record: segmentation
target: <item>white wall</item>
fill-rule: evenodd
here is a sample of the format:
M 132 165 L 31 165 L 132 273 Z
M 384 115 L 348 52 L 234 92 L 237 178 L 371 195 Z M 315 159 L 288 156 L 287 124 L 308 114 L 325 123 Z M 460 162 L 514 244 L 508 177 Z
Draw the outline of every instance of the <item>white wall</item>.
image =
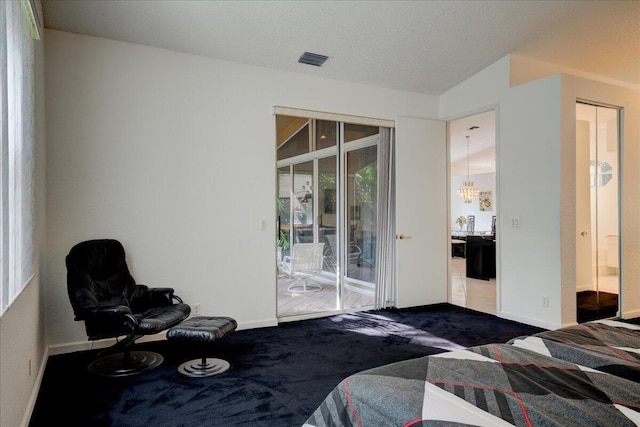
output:
M 499 101 L 504 93 L 508 92 L 510 85 L 510 56 L 506 56 L 464 81 L 449 90 L 439 98 L 440 117 L 446 120 L 450 120 L 471 115 L 476 113 L 488 111 L 490 106 L 496 105 Z
M 82 322 L 75 322 L 67 295 L 64 259 L 72 245 L 85 239 L 109 237 L 123 241 L 134 278 L 151 286 L 171 286 L 188 303 L 201 303 L 201 314 L 233 316 L 243 329 L 276 324 L 275 247 L 275 122 L 272 112 L 276 105 L 382 118 L 393 120 L 398 115 L 437 118 L 437 98 L 265 69 L 120 42 L 47 30 L 47 180 L 48 184 L 47 229 L 47 335 L 52 346 L 87 342 Z M 268 231 L 260 230 L 260 220 L 267 219 Z
M 501 316 L 551 329 L 560 325 L 561 305 L 561 254 L 560 250 L 561 178 L 560 138 L 561 134 L 560 96 L 561 78 L 557 75 L 522 85 L 511 89 L 500 102 L 500 145 L 497 155 L 499 205 L 497 218 L 500 225 L 498 233 L 500 264 L 500 285 L 499 304 Z M 542 307 L 543 294 L 549 297 L 549 307 Z M 510 222 L 513 217 L 519 218 L 519 227 L 513 227 Z

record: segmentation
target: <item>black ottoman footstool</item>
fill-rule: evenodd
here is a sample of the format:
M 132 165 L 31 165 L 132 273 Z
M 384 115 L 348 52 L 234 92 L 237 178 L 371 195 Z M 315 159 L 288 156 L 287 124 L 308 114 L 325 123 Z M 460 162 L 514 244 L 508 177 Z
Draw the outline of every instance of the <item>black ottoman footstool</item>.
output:
M 201 316 L 189 318 L 176 326 L 169 329 L 167 333 L 167 339 L 171 341 L 180 341 L 192 343 L 199 343 L 202 347 L 202 355 L 201 359 L 195 359 L 183 363 L 178 367 L 178 371 L 182 374 L 191 377 L 206 377 L 222 373 L 229 369 L 230 365 L 227 361 L 220 359 L 206 357 L 206 346 L 225 337 L 237 329 L 237 322 L 233 318 L 227 317 L 212 317 Z

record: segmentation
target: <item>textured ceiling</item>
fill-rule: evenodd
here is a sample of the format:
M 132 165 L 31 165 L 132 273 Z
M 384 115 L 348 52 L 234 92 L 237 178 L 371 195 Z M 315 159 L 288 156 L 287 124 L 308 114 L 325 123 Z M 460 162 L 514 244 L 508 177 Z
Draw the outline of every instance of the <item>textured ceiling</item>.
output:
M 226 60 L 388 88 L 439 95 L 509 53 L 519 54 L 619 80 L 640 86 L 640 1 L 295 1 L 195 1 L 43 0 L 44 24 L 48 28 L 135 43 Z M 297 63 L 298 57 L 306 50 L 331 57 L 322 68 Z
M 450 144 L 449 148 L 450 164 L 450 173 L 454 176 L 465 176 L 469 171 L 469 174 L 492 173 L 496 171 L 496 159 L 495 110 L 462 118 L 449 122 L 449 134 Z M 469 136 L 467 147 L 467 136 Z M 467 152 L 469 156 L 467 163 Z

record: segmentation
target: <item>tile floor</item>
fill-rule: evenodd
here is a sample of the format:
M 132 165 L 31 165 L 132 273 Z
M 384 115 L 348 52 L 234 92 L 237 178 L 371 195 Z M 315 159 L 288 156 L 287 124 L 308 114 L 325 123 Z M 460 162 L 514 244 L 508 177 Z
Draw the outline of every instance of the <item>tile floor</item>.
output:
M 496 314 L 496 279 L 484 280 L 475 279 L 466 277 L 466 259 L 459 257 L 452 257 L 450 267 L 451 285 L 449 303 L 494 315 Z

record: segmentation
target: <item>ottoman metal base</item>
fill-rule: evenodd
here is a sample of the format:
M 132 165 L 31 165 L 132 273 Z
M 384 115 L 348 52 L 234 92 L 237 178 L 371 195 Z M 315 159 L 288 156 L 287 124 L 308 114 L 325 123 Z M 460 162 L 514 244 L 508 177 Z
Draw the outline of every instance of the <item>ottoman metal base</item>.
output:
M 182 363 L 178 368 L 178 372 L 189 377 L 207 377 L 223 373 L 230 368 L 229 362 L 221 359 L 204 357 L 200 359 L 195 359 Z

